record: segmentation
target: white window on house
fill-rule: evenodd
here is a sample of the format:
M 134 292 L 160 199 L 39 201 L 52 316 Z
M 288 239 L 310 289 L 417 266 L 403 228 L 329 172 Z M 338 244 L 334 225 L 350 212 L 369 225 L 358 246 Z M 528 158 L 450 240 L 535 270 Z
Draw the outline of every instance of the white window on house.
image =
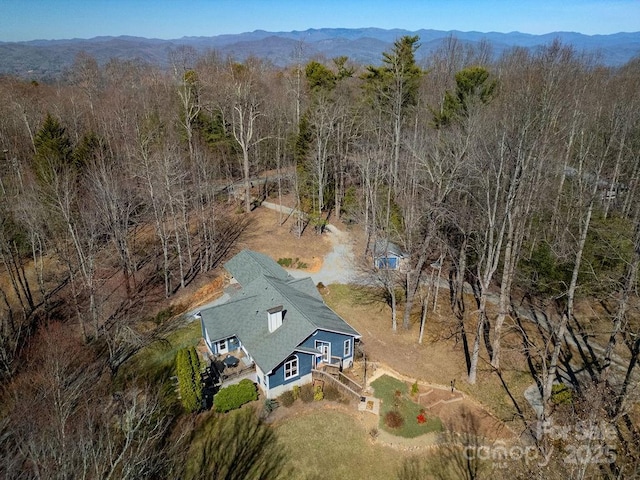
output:
M 298 376 L 298 356 L 293 356 L 286 361 L 284 365 L 284 376 L 285 380 Z
M 343 357 L 346 358 L 350 356 L 351 356 L 351 339 L 349 339 L 344 341 L 344 353 Z
M 315 348 L 320 351 L 322 355 L 321 357 L 321 361 L 323 362 L 330 363 L 331 353 L 331 344 L 328 342 L 315 340 Z

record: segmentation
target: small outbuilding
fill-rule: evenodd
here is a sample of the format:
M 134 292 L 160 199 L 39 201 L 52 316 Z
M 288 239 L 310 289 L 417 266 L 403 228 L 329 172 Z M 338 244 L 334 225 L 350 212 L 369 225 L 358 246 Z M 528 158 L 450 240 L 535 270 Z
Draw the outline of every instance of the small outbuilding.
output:
M 373 251 L 374 267 L 380 270 L 401 270 L 408 258 L 408 255 L 398 246 L 392 242 L 384 239 L 377 239 L 374 245 Z

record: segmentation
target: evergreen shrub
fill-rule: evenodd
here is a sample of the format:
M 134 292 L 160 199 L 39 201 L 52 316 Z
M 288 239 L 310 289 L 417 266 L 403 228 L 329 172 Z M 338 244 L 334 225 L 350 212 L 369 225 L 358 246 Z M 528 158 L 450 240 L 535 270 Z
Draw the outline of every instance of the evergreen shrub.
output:
M 190 347 L 179 350 L 176 356 L 176 373 L 181 402 L 185 410 L 190 413 L 198 411 L 202 408 L 203 396 L 201 365 L 195 346 Z
M 257 390 L 254 383 L 247 379 L 243 379 L 238 383 L 221 389 L 214 397 L 214 410 L 217 412 L 227 412 L 237 408 L 249 402 L 257 400 L 258 396 Z
M 321 386 L 319 385 L 315 387 L 314 392 L 314 401 L 320 401 L 324 399 L 324 394 Z

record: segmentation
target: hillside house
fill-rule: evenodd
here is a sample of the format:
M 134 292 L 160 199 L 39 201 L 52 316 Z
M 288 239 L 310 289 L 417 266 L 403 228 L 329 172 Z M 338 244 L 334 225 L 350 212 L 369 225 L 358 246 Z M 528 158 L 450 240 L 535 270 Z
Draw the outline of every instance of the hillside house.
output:
M 225 264 L 225 268 L 232 277 L 232 282 L 237 288 L 228 302 L 200 311 L 200 317 L 203 337 L 211 355 L 217 358 L 240 358 L 244 365 L 251 368 L 250 377 L 269 398 L 274 398 L 294 386 L 312 382 L 312 370 L 330 366 L 341 369 L 348 368 L 353 364 L 355 344 L 360 338 L 360 334 L 325 304 L 311 278 L 294 279 L 281 266 L 265 255 L 249 250 L 243 250 Z

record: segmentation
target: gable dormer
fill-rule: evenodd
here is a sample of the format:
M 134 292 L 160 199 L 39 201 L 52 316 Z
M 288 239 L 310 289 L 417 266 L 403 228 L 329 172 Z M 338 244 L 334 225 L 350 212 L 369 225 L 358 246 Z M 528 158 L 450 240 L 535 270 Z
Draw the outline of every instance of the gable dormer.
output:
M 268 328 L 270 333 L 274 332 L 277 329 L 282 325 L 283 319 L 283 307 L 284 306 L 280 305 L 267 310 L 268 320 Z

